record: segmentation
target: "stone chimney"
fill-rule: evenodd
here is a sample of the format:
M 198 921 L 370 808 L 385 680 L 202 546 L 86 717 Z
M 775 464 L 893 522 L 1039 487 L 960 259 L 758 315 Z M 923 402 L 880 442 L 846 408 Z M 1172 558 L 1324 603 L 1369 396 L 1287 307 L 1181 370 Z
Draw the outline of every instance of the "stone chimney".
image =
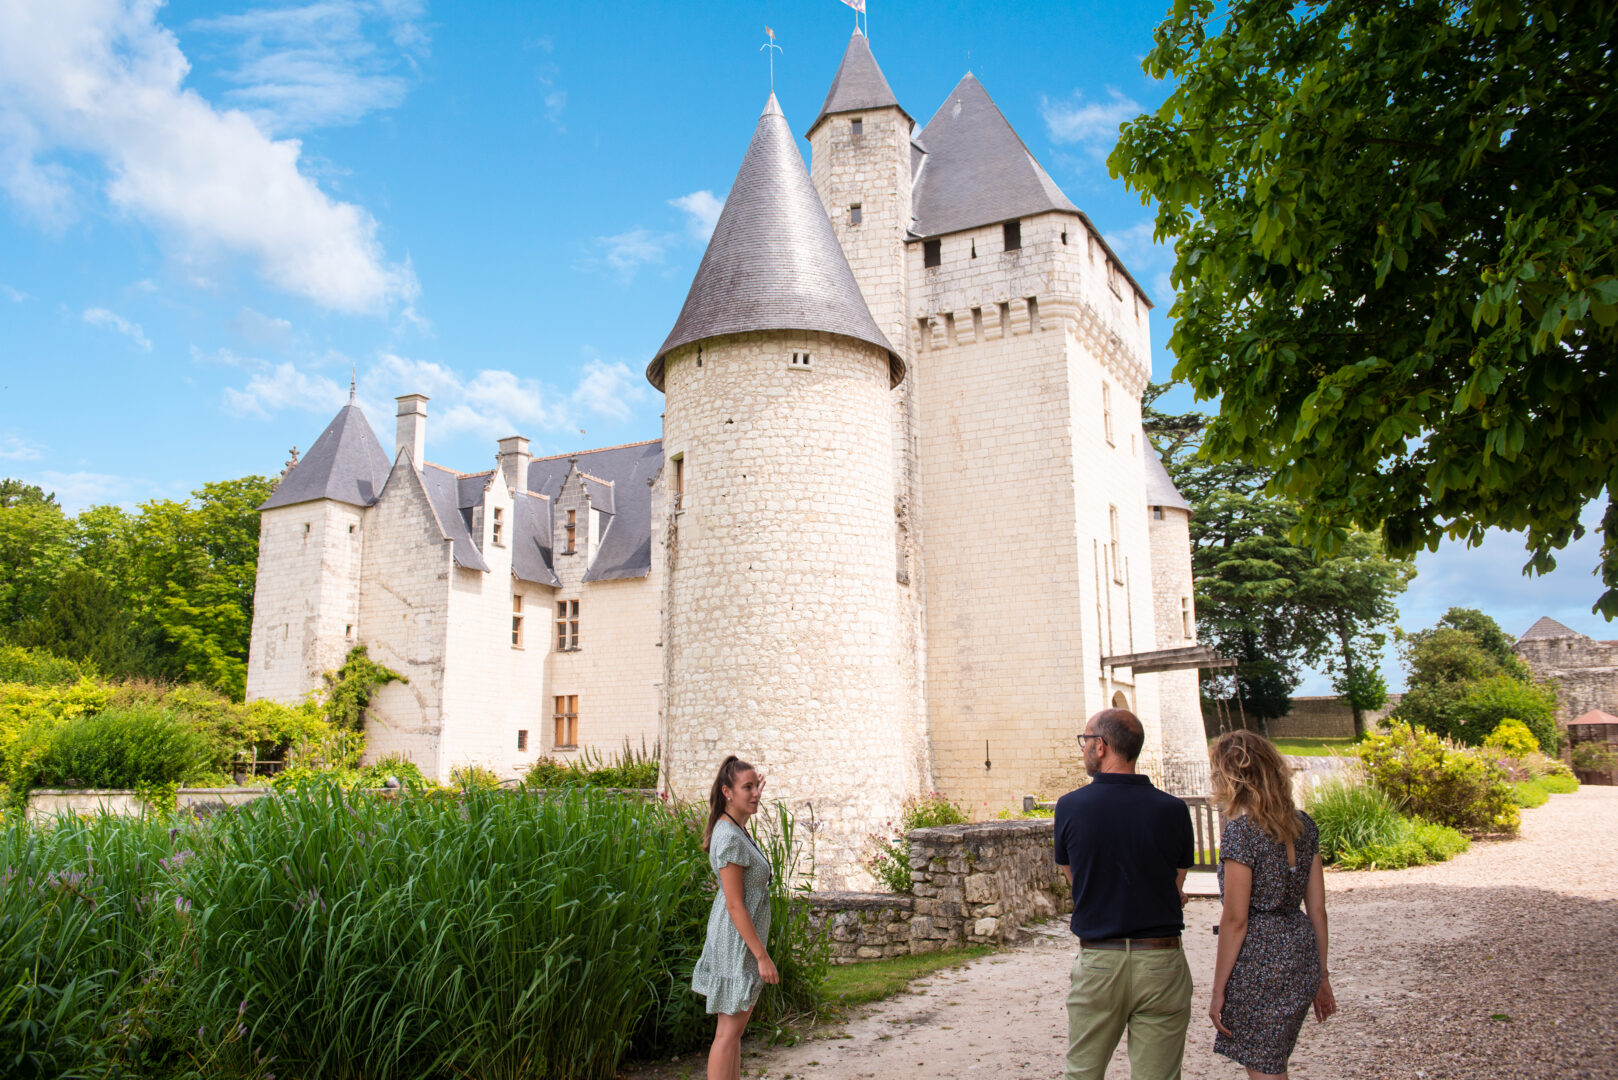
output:
M 497 460 L 509 488 L 515 491 L 527 491 L 529 467 L 531 460 L 530 444 L 528 438 L 515 435 L 498 440 Z
M 398 405 L 396 435 L 396 455 L 401 450 L 409 452 L 413 466 L 418 469 L 423 468 L 425 447 L 426 403 L 429 399 L 425 394 L 408 394 L 397 397 Z

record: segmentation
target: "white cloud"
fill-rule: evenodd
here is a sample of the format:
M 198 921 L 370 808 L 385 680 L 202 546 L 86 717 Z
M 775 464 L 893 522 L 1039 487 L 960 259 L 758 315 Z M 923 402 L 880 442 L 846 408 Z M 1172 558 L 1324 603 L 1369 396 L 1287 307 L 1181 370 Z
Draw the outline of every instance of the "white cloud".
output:
M 546 120 L 560 133 L 566 133 L 564 114 L 568 100 L 568 90 L 559 86 L 560 67 L 549 59 L 541 62 L 535 70 L 535 79 L 544 90 L 542 98 Z M 537 50 L 549 56 L 554 50 L 554 41 L 546 36 L 524 42 L 524 48 Z
M 331 199 L 299 167 L 301 145 L 295 140 L 273 141 L 246 112 L 217 109 L 184 83 L 191 67 L 172 33 L 157 22 L 154 0 L 14 0 L 0 6 L 0 169 L 0 182 L 18 203 L 37 214 L 67 211 L 72 195 L 64 164 L 49 160 L 50 153 L 98 158 L 105 167 L 105 192 L 113 207 L 157 228 L 185 260 L 208 261 L 227 254 L 248 257 L 271 285 L 332 310 L 376 313 L 396 299 L 412 300 L 418 287 L 407 266 L 388 265 L 376 236 L 378 224 L 363 208 Z
M 542 99 L 547 120 L 560 131 L 565 132 L 566 128 L 563 122 L 563 114 L 565 110 L 568 98 L 568 91 L 561 89 L 552 89 L 544 95 Z
M 1110 100 L 1103 102 L 1085 102 L 1082 92 L 1077 91 L 1066 101 L 1054 101 L 1041 97 L 1041 112 L 1052 142 L 1081 144 L 1094 156 L 1105 158 L 1117 141 L 1119 125 L 1142 113 L 1142 106 L 1110 86 L 1107 91 Z
M 353 123 L 371 111 L 398 106 L 408 90 L 408 79 L 398 71 L 426 49 L 427 37 L 417 21 L 422 13 L 419 3 L 384 4 L 339 0 L 322 0 L 293 7 L 258 7 L 245 12 L 194 21 L 189 28 L 220 38 L 235 39 L 233 51 L 236 66 L 222 76 L 238 86 L 225 96 L 242 106 L 265 130 L 276 132 L 304 130 L 324 125 Z M 380 48 L 373 37 L 382 37 L 400 51 Z
M 15 435 L 0 435 L 0 460 L 15 461 L 39 460 L 43 455 L 44 448 Z
M 596 267 L 603 263 L 610 268 L 624 281 L 631 280 L 642 266 L 650 264 L 662 264 L 667 249 L 676 237 L 666 234 L 653 232 L 643 227 L 636 228 L 613 236 L 598 237 L 595 242 L 597 254 L 585 260 L 586 268 Z
M 114 330 L 127 337 L 142 351 L 148 352 L 152 351 L 152 345 L 145 335 L 141 327 L 104 308 L 88 308 L 82 314 L 83 321 L 91 325 Z
M 570 399 L 575 406 L 615 420 L 628 420 L 633 413 L 632 404 L 638 403 L 647 397 L 644 381 L 622 361 L 609 362 L 593 357 L 584 366 L 579 382 Z
M 232 415 L 266 417 L 272 413 L 288 408 L 319 412 L 335 411 L 347 400 L 347 389 L 328 377 L 304 371 L 287 361 L 266 371 L 253 374 L 243 389 L 225 388 L 224 393 L 224 410 Z
M 66 473 L 54 471 L 45 471 L 28 480 L 56 495 L 58 502 L 67 514 L 75 514 L 90 506 L 111 503 L 130 507 L 142 494 L 151 493 L 152 483 L 143 479 L 81 471 Z
M 10 300 L 15 303 L 22 303 L 27 301 L 33 299 L 31 295 L 5 283 L 0 283 L 0 293 L 2 293 Z
M 717 197 L 709 190 L 700 190 L 668 201 L 687 215 L 687 229 L 693 238 L 705 245 L 710 239 L 724 207 L 724 200 Z
M 291 339 L 292 325 L 289 320 L 265 315 L 245 306 L 230 323 L 230 329 L 252 345 L 263 346 L 283 346 Z

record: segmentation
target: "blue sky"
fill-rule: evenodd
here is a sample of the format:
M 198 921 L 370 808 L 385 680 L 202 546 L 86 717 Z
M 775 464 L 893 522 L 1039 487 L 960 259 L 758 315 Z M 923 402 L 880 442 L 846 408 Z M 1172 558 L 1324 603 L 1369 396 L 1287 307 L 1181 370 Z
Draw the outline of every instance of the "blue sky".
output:
M 818 112 L 855 18 L 839 0 L 670 4 L 485 4 L 434 7 L 414 0 L 336 0 L 283 4 L 150 3 L 127 0 L 14 0 L 0 9 L 0 472 L 47 486 L 69 507 L 183 495 L 208 480 L 279 471 L 291 445 L 307 447 L 345 398 L 352 369 L 368 416 L 387 442 L 395 394 L 429 393 L 429 458 L 466 471 L 490 464 L 496 437 L 524 433 L 543 454 L 657 437 L 661 402 L 641 373 L 674 318 L 769 89 L 762 28 L 777 31 L 776 93 L 800 135 Z M 1090 214 L 1158 304 L 1152 323 L 1157 377 L 1168 375 L 1169 251 L 1152 245 L 1149 211 L 1107 175 L 1103 160 L 1119 123 L 1165 96 L 1139 69 L 1163 6 L 870 1 L 871 45 L 901 103 L 922 123 L 969 68 L 1069 196 Z M 1522 579 L 1516 541 L 1496 536 L 1481 548 L 1426 555 L 1403 610 L 1407 627 L 1425 626 L 1453 602 L 1485 608 L 1516 633 L 1544 613 L 1601 638 L 1606 624 L 1592 615 L 1594 547 L 1586 540 L 1545 580 Z

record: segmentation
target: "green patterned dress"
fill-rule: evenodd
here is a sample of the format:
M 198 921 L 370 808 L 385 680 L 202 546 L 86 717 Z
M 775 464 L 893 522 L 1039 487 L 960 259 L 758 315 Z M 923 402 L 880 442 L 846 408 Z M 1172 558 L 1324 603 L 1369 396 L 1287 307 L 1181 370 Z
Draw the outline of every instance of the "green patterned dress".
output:
M 708 923 L 704 948 L 693 973 L 692 988 L 707 998 L 707 1013 L 734 1014 L 752 1009 L 763 986 L 757 963 L 730 917 L 721 883 L 715 895 Z M 772 872 L 768 860 L 746 832 L 725 817 L 714 825 L 708 856 L 717 879 L 723 866 L 733 864 L 743 867 L 744 903 L 760 940 L 767 945 L 770 926 L 769 884 Z

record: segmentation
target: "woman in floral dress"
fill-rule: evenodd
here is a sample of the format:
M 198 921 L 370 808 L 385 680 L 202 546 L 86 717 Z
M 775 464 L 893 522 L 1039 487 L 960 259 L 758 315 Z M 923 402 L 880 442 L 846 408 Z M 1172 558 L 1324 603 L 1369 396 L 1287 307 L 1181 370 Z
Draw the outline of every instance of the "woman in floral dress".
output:
M 1292 803 L 1291 771 L 1272 743 L 1252 731 L 1239 731 L 1222 736 L 1211 750 L 1213 796 L 1228 817 L 1221 836 L 1219 876 L 1223 905 L 1209 1014 L 1217 1030 L 1214 1050 L 1246 1067 L 1250 1080 L 1283 1080 L 1303 1021 L 1311 1007 L 1322 1022 L 1336 1010 L 1327 972 L 1327 928 L 1322 865 L 1315 822 Z
M 766 949 L 771 917 L 769 901 L 770 863 L 746 830 L 747 821 L 757 812 L 764 782 L 753 767 L 732 754 L 721 765 L 710 794 L 710 812 L 704 843 L 720 885 L 709 916 L 704 948 L 693 973 L 692 988 L 707 998 L 707 1012 L 717 1015 L 716 1035 L 708 1057 L 707 1080 L 740 1080 L 740 1040 L 764 984 L 779 983 L 779 975 Z

